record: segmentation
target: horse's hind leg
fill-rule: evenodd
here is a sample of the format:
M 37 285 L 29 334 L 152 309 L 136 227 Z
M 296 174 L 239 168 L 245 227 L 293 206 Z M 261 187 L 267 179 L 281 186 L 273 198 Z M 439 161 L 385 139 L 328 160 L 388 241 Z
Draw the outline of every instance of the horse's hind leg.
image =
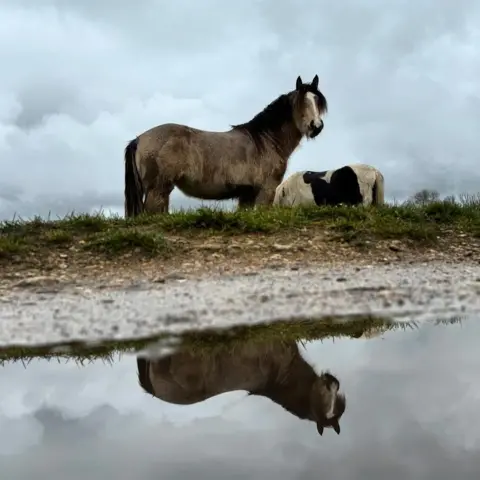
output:
M 253 208 L 255 204 L 255 196 L 243 196 L 239 197 L 238 202 L 238 209 L 240 210 Z
M 250 209 L 254 207 L 255 205 L 255 201 L 259 190 L 255 188 L 248 188 L 241 192 L 238 198 L 238 209 Z
M 145 200 L 145 211 L 151 213 L 168 213 L 169 209 L 169 199 L 170 195 L 174 188 L 173 184 L 165 184 L 157 185 L 156 184 L 155 188 L 151 188 L 147 190 Z

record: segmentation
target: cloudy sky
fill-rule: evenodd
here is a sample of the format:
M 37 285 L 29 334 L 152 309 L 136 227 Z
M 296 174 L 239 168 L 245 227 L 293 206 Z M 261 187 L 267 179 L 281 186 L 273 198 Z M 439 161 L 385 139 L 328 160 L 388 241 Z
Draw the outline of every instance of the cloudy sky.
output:
M 0 80 L 0 219 L 41 214 L 63 215 L 71 211 L 89 211 L 102 208 L 123 213 L 123 151 L 128 139 L 157 124 L 173 121 L 211 130 L 225 130 L 232 124 L 248 120 L 278 95 L 292 89 L 298 74 L 307 82 L 316 74 L 331 107 L 323 134 L 294 153 L 287 173 L 302 169 L 320 170 L 354 162 L 372 163 L 385 173 L 387 197 L 401 199 L 422 187 L 439 189 L 441 193 L 477 192 L 480 176 L 477 167 L 480 148 L 480 61 L 480 3 L 476 0 L 345 0 L 341 2 L 284 0 L 244 0 L 240 2 L 176 0 L 148 0 L 128 1 L 17 0 L 0 3 L 0 56 L 4 66 Z M 184 195 L 174 194 L 173 208 L 187 204 Z
M 347 479 L 361 478 L 402 480 L 406 478 L 421 478 L 426 480 L 477 479 L 480 472 L 480 433 L 478 374 L 480 364 L 477 339 L 480 332 L 478 321 L 449 327 L 425 327 L 416 331 L 394 332 L 373 340 L 341 340 L 309 343 L 303 355 L 318 371 L 327 368 L 337 375 L 347 396 L 347 409 L 341 421 L 342 432 L 339 437 L 329 430 L 320 438 L 313 423 L 299 420 L 266 399 L 247 397 L 243 392 L 231 392 L 192 406 L 177 406 L 165 403 L 144 393 L 137 383 L 135 357 L 123 357 L 112 366 L 99 363 L 82 366 L 41 361 L 31 363 L 26 369 L 19 363 L 0 367 L 0 459 L 2 478 L 25 480 L 35 477 L 56 480 L 81 480 L 91 472 L 95 478 L 120 479 L 194 478 L 199 479 L 250 478 L 283 478 L 314 479 L 332 477 Z

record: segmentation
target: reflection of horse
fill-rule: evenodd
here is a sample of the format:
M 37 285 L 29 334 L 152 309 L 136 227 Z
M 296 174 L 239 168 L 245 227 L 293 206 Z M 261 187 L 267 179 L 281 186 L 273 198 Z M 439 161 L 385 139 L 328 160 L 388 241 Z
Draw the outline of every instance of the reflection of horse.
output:
M 384 178 L 382 173 L 374 167 L 366 164 L 353 164 L 322 172 L 308 171 L 301 171 L 293 173 L 277 187 L 273 204 L 285 206 L 312 205 L 336 205 L 340 204 L 355 205 L 359 204 L 368 205 L 384 205 Z
M 195 352 L 185 347 L 174 353 L 161 358 L 151 359 L 137 357 L 139 383 L 146 392 L 164 401 L 175 404 L 188 405 L 203 401 L 221 393 L 245 389 L 251 395 L 258 395 L 268 398 L 299 418 L 314 421 L 321 436 L 325 427 L 333 428 L 336 433 L 340 434 L 339 420 L 346 408 L 346 397 L 339 392 L 340 382 L 332 375 L 325 372 L 318 376 L 314 370 L 302 357 L 296 343 L 292 341 L 247 341 L 233 347 L 199 351 Z
M 256 205 L 271 205 L 278 185 L 283 179 L 289 158 L 304 136 L 315 138 L 323 129 L 322 115 L 327 112 L 327 102 L 324 96 L 318 89 L 318 76 L 316 75 L 311 84 L 305 83 L 298 76 L 295 90 L 280 96 L 249 121 L 243 124 L 233 126 L 229 131 L 219 132 L 204 131 L 184 125 L 169 123 L 156 126 L 144 132 L 129 142 L 125 150 L 125 216 L 134 216 L 144 211 L 162 213 L 168 212 L 170 194 L 176 185 L 185 195 L 207 200 L 238 199 L 238 207 L 252 207 Z

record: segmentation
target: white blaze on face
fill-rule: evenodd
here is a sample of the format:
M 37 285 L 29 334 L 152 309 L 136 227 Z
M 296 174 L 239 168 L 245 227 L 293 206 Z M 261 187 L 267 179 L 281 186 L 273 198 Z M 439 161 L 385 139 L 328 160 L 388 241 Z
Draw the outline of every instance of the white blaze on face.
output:
M 309 107 L 309 109 L 308 109 L 310 113 L 314 124 L 317 128 L 321 126 L 323 121 L 322 120 L 318 107 L 317 100 L 317 96 L 313 93 L 308 91 L 305 95 L 306 102 L 308 103 Z
M 326 418 L 329 419 L 333 418 L 337 394 L 338 390 L 338 386 L 335 384 L 333 384 L 330 390 L 330 396 L 331 394 L 330 401 L 330 406 L 327 412 L 326 413 Z

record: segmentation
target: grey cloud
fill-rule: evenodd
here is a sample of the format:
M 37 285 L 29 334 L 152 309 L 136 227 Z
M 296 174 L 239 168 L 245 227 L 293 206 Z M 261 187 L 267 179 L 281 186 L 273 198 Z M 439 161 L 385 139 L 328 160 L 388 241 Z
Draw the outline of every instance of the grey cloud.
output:
M 114 208 L 123 211 L 123 150 L 127 140 L 156 124 L 173 121 L 213 130 L 227 129 L 230 124 L 246 121 L 279 94 L 292 88 L 297 74 L 307 79 L 318 73 L 331 108 L 324 131 L 316 141 L 305 142 L 293 156 L 287 174 L 300 169 L 325 169 L 352 162 L 372 163 L 385 173 L 387 198 L 401 200 L 421 188 L 436 188 L 443 194 L 477 192 L 480 178 L 476 171 L 477 153 L 480 149 L 479 64 L 477 60 L 480 40 L 474 29 L 480 19 L 480 4 L 474 0 L 419 0 L 415 3 L 396 0 L 388 2 L 347 0 L 340 4 L 320 0 L 300 9 L 295 1 L 252 0 L 231 4 L 219 0 L 166 2 L 142 0 L 133 4 L 124 1 L 68 2 L 57 0 L 21 0 L 15 3 L 3 2 L 0 9 L 4 27 L 0 39 L 0 54 L 8 66 L 0 80 L 0 167 L 0 218 L 11 218 L 16 210 L 21 215 L 44 212 L 54 207 L 53 215 L 63 214 L 63 209 L 91 208 L 85 197 L 115 197 Z M 185 202 L 195 207 L 201 203 L 178 194 L 174 206 Z M 12 187 L 25 193 L 7 194 Z
M 20 202 L 20 196 L 22 192 L 21 188 L 17 186 L 3 183 L 0 183 L 0 201 L 11 202 Z M 1 219 L 1 213 L 0 216 Z

